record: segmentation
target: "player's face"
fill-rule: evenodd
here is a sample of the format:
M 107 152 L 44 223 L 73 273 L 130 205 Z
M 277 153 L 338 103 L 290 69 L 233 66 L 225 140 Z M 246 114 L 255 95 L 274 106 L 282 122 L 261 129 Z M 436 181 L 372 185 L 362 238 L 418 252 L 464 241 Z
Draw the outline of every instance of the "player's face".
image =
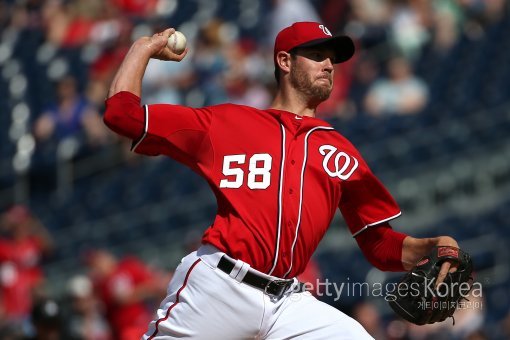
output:
M 302 93 L 314 100 L 321 102 L 328 99 L 333 87 L 333 76 L 334 70 L 333 65 L 334 53 L 331 49 L 317 47 L 311 48 L 303 48 L 296 50 L 295 57 L 290 70 L 290 81 L 293 87 Z

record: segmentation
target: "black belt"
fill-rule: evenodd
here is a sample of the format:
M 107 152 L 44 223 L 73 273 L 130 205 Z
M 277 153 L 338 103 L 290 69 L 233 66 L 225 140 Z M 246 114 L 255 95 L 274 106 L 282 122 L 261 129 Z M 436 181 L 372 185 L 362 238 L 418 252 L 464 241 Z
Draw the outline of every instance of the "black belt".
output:
M 293 279 L 287 280 L 272 280 L 258 275 L 252 272 L 248 271 L 241 282 L 245 283 L 251 286 L 259 289 L 265 292 L 266 294 L 274 296 L 279 298 L 290 288 L 294 281 Z M 221 270 L 227 274 L 230 274 L 236 264 L 224 255 L 218 263 L 217 268 Z

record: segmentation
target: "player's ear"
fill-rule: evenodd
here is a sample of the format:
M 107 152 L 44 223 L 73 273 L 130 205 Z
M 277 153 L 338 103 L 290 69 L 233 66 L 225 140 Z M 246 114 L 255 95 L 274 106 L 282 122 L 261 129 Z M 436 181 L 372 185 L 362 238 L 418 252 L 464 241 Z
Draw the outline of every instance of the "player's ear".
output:
M 283 73 L 289 73 L 290 71 L 291 58 L 291 54 L 283 51 L 279 51 L 276 56 L 276 62 L 278 66 Z

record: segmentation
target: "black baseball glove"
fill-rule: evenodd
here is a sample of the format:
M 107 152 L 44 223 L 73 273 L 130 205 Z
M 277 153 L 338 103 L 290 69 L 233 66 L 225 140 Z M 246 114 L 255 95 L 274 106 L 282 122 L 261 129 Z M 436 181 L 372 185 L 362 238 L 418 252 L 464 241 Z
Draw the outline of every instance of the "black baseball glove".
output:
M 460 302 L 465 299 L 472 287 L 472 262 L 469 254 L 457 248 L 448 246 L 434 247 L 429 255 L 423 257 L 414 268 L 404 275 L 394 291 L 388 294 L 386 299 L 393 310 L 404 319 L 418 325 L 430 324 L 440 322 L 453 315 Z M 457 271 L 447 274 L 443 282 L 436 287 L 436 281 L 442 265 L 447 259 L 458 264 Z

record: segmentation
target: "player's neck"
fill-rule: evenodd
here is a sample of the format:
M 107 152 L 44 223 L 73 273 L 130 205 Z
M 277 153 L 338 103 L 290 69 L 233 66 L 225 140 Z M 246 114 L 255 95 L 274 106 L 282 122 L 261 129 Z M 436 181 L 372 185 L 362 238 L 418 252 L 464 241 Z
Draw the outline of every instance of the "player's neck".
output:
M 270 107 L 272 109 L 287 111 L 295 114 L 300 116 L 304 116 L 315 117 L 315 114 L 317 106 L 311 103 L 297 93 L 292 93 L 279 89 Z

